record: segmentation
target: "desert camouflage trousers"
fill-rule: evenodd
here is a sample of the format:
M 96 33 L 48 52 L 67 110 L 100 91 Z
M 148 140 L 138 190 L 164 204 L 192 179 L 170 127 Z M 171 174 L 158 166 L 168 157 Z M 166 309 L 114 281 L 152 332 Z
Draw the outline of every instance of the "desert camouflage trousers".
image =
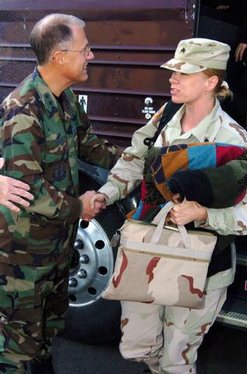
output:
M 52 338 L 64 327 L 64 319 L 65 313 L 68 307 L 68 276 L 70 261 L 68 259 L 60 264 L 52 264 L 40 267 L 23 266 L 4 264 L 0 263 L 0 369 L 0 373 L 14 374 L 24 374 L 24 363 L 34 358 L 42 361 L 51 355 Z
M 165 306 L 132 302 L 122 302 L 122 313 L 121 322 L 122 336 L 120 344 L 120 352 L 125 359 L 130 359 L 145 362 L 149 367 L 152 373 L 167 374 L 196 374 L 196 369 L 197 351 L 202 342 L 205 335 L 214 322 L 226 299 L 227 291 L 227 287 L 219 289 L 208 291 L 205 300 L 205 305 L 203 309 L 192 309 L 180 307 Z

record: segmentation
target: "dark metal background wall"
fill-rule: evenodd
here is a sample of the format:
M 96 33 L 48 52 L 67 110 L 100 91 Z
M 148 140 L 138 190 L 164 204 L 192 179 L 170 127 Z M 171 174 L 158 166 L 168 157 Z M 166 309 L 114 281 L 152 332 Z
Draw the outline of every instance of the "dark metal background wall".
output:
M 171 57 L 179 40 L 193 35 L 194 23 L 194 7 L 195 1 L 157 0 L 106 0 L 102 1 L 84 0 L 60 0 L 54 7 L 49 0 L 34 1 L 30 0 L 0 0 L 0 102 L 20 82 L 32 71 L 35 64 L 35 59 L 28 43 L 29 34 L 35 22 L 45 15 L 54 12 L 73 14 L 87 21 L 86 32 L 96 58 L 89 65 L 89 79 L 85 84 L 74 86 L 75 92 L 80 95 L 87 95 L 87 111 L 93 123 L 96 133 L 106 137 L 123 146 L 127 145 L 134 130 L 147 121 L 154 111 L 156 111 L 169 96 L 169 72 L 158 66 Z

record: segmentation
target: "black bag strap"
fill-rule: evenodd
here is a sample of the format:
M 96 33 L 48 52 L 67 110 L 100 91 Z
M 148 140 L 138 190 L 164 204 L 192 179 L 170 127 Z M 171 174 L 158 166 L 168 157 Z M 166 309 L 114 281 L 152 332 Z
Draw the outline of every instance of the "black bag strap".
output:
M 145 138 L 143 142 L 146 145 L 150 148 L 149 149 L 154 145 L 159 135 L 166 125 L 173 117 L 175 114 L 183 104 L 178 104 L 174 103 L 170 100 L 169 100 L 166 105 L 162 114 L 157 130 L 152 138 Z

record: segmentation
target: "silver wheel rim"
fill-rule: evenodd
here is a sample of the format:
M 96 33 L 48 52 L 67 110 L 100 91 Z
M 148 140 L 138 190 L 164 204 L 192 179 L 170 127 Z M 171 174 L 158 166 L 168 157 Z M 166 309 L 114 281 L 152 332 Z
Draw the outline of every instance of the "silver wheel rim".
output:
M 80 220 L 76 238 L 74 245 L 79 260 L 77 266 L 73 269 L 71 269 L 69 280 L 69 285 L 68 289 L 69 293 L 70 307 L 82 307 L 93 303 L 100 298 L 103 291 L 107 286 L 111 275 L 113 271 L 114 260 L 111 246 L 107 235 L 100 224 L 94 219 L 89 222 Z

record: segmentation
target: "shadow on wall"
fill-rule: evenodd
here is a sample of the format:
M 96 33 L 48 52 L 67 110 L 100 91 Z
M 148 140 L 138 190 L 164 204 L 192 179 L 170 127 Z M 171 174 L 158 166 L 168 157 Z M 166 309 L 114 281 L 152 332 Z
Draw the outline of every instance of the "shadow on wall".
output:
M 230 23 L 228 19 L 217 19 L 215 15 L 217 13 L 212 9 L 207 7 L 203 7 L 202 6 L 198 32 L 198 36 L 217 40 L 229 44 L 231 48 L 231 52 L 227 70 L 227 77 L 226 79 L 234 95 L 233 100 L 226 100 L 222 105 L 223 109 L 239 123 L 244 127 L 247 128 L 247 104 L 246 106 L 247 98 L 247 53 L 245 53 L 245 58 L 239 62 L 235 62 L 234 52 L 239 42 L 239 26 L 233 23 Z

